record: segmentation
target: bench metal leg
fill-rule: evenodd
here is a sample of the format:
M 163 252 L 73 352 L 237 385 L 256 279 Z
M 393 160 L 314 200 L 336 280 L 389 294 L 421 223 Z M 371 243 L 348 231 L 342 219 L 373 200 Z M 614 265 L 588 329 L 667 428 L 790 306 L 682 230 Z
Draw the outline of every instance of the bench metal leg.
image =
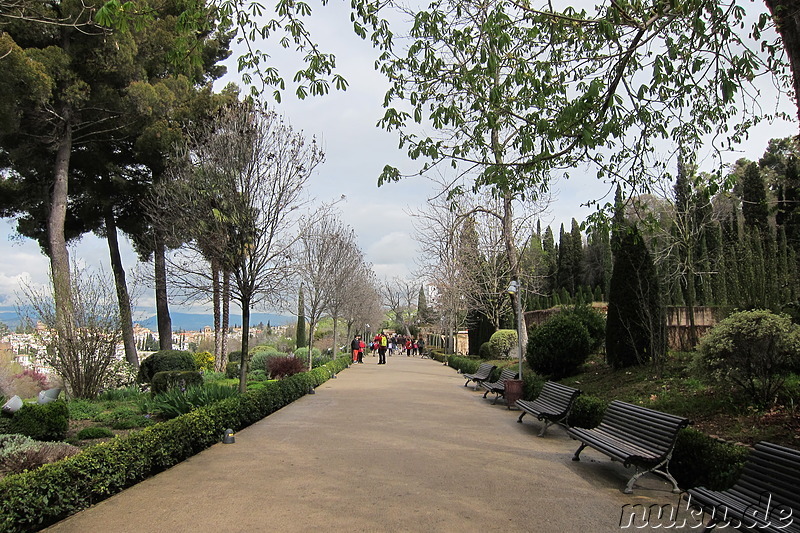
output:
M 486 398 L 488 394 L 490 391 L 487 389 L 483 396 L 483 398 Z
M 522 423 L 522 418 L 528 413 L 524 411 L 523 411 L 519 417 L 517 421 L 518 423 Z
M 633 491 L 633 487 L 638 478 L 649 472 L 659 474 L 669 480 L 673 485 L 672 492 L 676 494 L 681 492 L 675 479 L 668 470 L 668 466 L 669 456 L 665 460 L 650 469 L 639 471 L 637 467 L 637 472 L 628 482 L 624 491 L 625 494 L 631 494 Z M 660 469 L 663 465 L 664 469 Z
M 575 453 L 572 459 L 574 461 L 579 461 L 580 459 L 579 455 L 587 446 L 588 445 L 584 443 L 583 442 Z
M 549 420 L 544 423 L 544 424 L 542 428 L 538 434 L 539 437 L 543 437 L 545 434 L 550 425 L 552 425 L 557 422 L 549 421 Z

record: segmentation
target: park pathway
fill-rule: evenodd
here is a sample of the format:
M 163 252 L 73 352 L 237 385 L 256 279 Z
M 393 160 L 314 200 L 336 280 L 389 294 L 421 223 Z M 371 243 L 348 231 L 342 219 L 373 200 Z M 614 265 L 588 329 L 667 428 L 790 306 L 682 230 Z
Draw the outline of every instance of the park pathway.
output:
M 518 412 L 486 400 L 453 370 L 433 360 L 393 356 L 386 365 L 377 365 L 377 358 L 365 357 L 365 365 L 354 365 L 303 398 L 236 434 L 234 444 L 219 443 L 178 465 L 47 529 L 55 533 L 168 532 L 465 532 L 469 531 L 594 533 L 619 531 L 621 512 L 625 504 L 677 504 L 677 498 L 661 480 L 648 474 L 632 496 L 620 492 L 630 472 L 588 448 L 579 463 L 570 460 L 577 446 L 560 427 L 551 427 L 546 437 L 538 439 L 539 422 L 527 416 L 524 424 L 516 423 Z M 681 508 L 678 523 L 688 514 Z

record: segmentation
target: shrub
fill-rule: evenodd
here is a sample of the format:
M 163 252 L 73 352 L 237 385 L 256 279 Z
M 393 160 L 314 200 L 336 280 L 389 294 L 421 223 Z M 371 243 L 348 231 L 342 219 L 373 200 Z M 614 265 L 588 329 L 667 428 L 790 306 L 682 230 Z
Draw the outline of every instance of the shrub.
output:
M 735 392 L 743 393 L 751 400 L 764 407 L 771 406 L 783 388 L 788 372 L 800 359 L 800 326 L 793 324 L 787 316 L 774 314 L 765 310 L 735 312 L 714 327 L 699 343 L 693 365 L 700 379 L 712 384 L 723 384 Z
M 670 470 L 681 488 L 686 489 L 698 486 L 703 486 L 713 490 L 725 490 L 731 487 L 739 477 L 749 452 L 747 447 L 722 442 L 691 428 L 685 428 L 679 432 L 672 458 L 670 462 Z
M 268 379 L 267 373 L 263 370 L 254 370 L 249 372 L 247 376 L 248 381 L 264 381 Z
M 13 432 L 28 436 L 38 441 L 56 441 L 63 440 L 66 436 L 69 420 L 69 411 L 66 403 L 62 400 L 58 400 L 45 404 L 25 404 L 15 413 L 10 427 Z
M 62 442 L 34 442 L 29 445 L 5 456 L 0 464 L 0 468 L 8 473 L 19 473 L 38 468 L 45 464 L 52 463 L 77 454 L 82 450 L 78 447 Z
M 274 357 L 269 359 L 268 364 L 268 368 L 269 374 L 272 379 L 281 379 L 302 372 L 308 368 L 302 359 L 297 357 L 288 356 L 286 357 Z
M 447 359 L 448 365 L 462 373 L 469 374 L 477 371 L 481 363 L 477 360 L 459 356 L 449 356 Z
M 177 388 L 183 391 L 192 386 L 203 384 L 203 375 L 197 371 L 162 371 L 155 374 L 152 379 L 152 393 L 156 394 Z
M 109 429 L 105 427 L 87 427 L 82 429 L 77 433 L 76 438 L 80 440 L 86 440 L 103 438 L 114 437 L 114 433 Z
M 194 358 L 191 353 L 186 351 L 172 350 L 163 350 L 154 353 L 142 361 L 137 378 L 140 383 L 148 383 L 152 381 L 154 375 L 159 372 L 166 371 L 196 371 L 197 367 Z
M 509 356 L 509 352 L 516 347 L 518 342 L 517 333 L 515 330 L 507 329 L 501 329 L 492 334 L 488 342 L 489 344 L 489 348 L 493 358 L 505 358 Z
M 585 395 L 579 395 L 574 402 L 568 418 L 568 422 L 569 426 L 590 429 L 596 427 L 600 424 L 603 415 L 608 404 L 599 398 Z
M 111 363 L 108 368 L 107 372 L 104 377 L 103 384 L 103 389 L 111 390 L 130 386 L 136 383 L 137 373 L 137 369 L 125 360 L 119 360 Z
M 555 315 L 542 325 L 532 330 L 527 344 L 527 359 L 530 367 L 538 373 L 558 379 L 574 374 L 585 361 L 590 353 L 592 343 L 588 330 L 579 317 L 570 313 L 560 313 Z
M 227 362 L 225 373 L 226 378 L 230 379 L 234 379 L 239 377 L 240 371 L 240 363 L 235 361 Z
M 241 352 L 242 351 L 238 350 L 237 351 L 233 351 L 229 353 L 228 357 L 228 361 L 233 362 L 240 362 L 241 360 Z
M 30 446 L 36 442 L 30 437 L 19 434 L 0 434 L 0 463 L 1 465 L 6 456 L 13 454 L 20 450 Z
M 534 372 L 523 370 L 523 399 L 530 401 L 535 400 L 540 393 L 545 383 L 546 379 Z
M 572 307 L 562 309 L 561 314 L 567 314 L 577 317 L 586 328 L 589 334 L 591 342 L 590 353 L 596 353 L 603 345 L 605 341 L 606 329 L 606 320 L 603 314 L 594 310 L 590 305 L 576 305 Z
M 22 372 L 14 376 L 14 379 L 22 379 L 26 378 L 31 380 L 36 386 L 39 390 L 43 390 L 49 388 L 48 379 L 46 375 L 39 372 L 34 369 L 24 368 Z
M 492 353 L 489 341 L 480 344 L 478 353 L 479 357 L 483 360 L 487 360 L 492 359 Z
M 208 351 L 200 351 L 202 352 L 197 352 L 193 355 L 196 366 L 198 370 L 205 371 L 213 371 L 215 367 L 215 358 L 213 354 Z

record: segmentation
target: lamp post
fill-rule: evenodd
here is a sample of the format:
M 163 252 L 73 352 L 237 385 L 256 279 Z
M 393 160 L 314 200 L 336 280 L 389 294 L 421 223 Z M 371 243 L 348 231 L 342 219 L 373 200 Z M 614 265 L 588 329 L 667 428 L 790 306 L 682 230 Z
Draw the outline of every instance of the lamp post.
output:
M 520 301 L 521 293 L 521 286 L 517 280 L 512 280 L 509 285 L 506 292 L 511 296 L 517 320 L 518 349 L 519 369 L 519 379 L 522 379 L 522 360 L 523 356 L 522 351 L 522 340 L 521 333 L 523 325 L 522 320 L 521 305 Z

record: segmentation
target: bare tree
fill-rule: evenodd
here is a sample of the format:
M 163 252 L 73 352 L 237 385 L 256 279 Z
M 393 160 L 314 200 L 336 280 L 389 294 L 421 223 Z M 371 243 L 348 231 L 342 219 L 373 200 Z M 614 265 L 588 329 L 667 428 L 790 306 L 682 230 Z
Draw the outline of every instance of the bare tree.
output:
M 527 200 L 523 194 L 499 195 L 488 191 L 470 193 L 466 187 L 440 182 L 443 192 L 429 201 L 427 209 L 417 215 L 417 239 L 429 253 L 424 255 L 438 259 L 438 267 L 427 270 L 436 274 L 431 283 L 437 286 L 440 302 L 446 302 L 451 330 L 456 328 L 458 309 L 475 309 L 481 312 L 499 329 L 501 316 L 507 312 L 509 303 L 506 291 L 510 280 L 516 280 L 529 292 L 539 292 L 540 282 L 535 269 L 524 269 L 520 257 L 533 233 L 535 219 L 541 215 L 549 203 L 549 197 L 541 196 Z M 524 299 L 521 291 L 512 295 L 512 300 L 519 299 L 519 310 L 524 313 Z M 527 331 L 521 331 L 523 348 L 527 342 Z
M 293 271 L 293 248 L 300 235 L 300 218 L 297 214 L 306 201 L 302 192 L 309 178 L 324 156 L 314 140 L 309 142 L 273 111 L 253 103 L 240 103 L 226 108 L 193 135 L 184 162 L 187 166 L 181 175 L 186 187 L 197 192 L 195 199 L 185 210 L 190 215 L 198 211 L 211 210 L 202 221 L 217 220 L 214 231 L 219 241 L 216 245 L 223 262 L 223 271 L 230 270 L 232 296 L 240 305 L 243 320 L 240 390 L 245 390 L 249 359 L 249 326 L 251 309 L 268 299 L 273 307 L 282 295 L 287 294 Z M 208 239 L 208 233 L 196 230 L 195 237 Z
M 309 323 L 308 333 L 309 369 L 312 363 L 310 355 L 313 348 L 313 341 L 315 328 L 321 318 L 332 309 L 352 273 L 351 260 L 360 259 L 361 254 L 357 247 L 353 230 L 343 225 L 334 213 L 326 213 L 314 223 L 309 225 L 301 235 L 299 245 L 298 274 L 304 288 L 304 315 Z
M 46 348 L 44 359 L 63 379 L 70 395 L 77 398 L 94 398 L 100 392 L 113 370 L 113 364 L 117 361 L 116 350 L 122 337 L 119 311 L 112 282 L 101 272 L 92 272 L 72 265 L 71 287 L 73 312 L 71 318 L 74 328 L 70 337 L 60 338 L 62 330 L 58 328 L 58 313 L 53 293 L 35 288 L 31 285 L 23 285 L 22 290 L 26 303 L 46 327 L 42 330 L 36 330 L 41 342 Z
M 413 324 L 416 316 L 416 305 L 418 298 L 418 290 L 419 286 L 417 280 L 410 280 L 397 277 L 390 280 L 384 280 L 381 290 L 384 304 L 388 311 L 390 320 L 402 329 L 407 336 L 411 335 L 410 328 Z

